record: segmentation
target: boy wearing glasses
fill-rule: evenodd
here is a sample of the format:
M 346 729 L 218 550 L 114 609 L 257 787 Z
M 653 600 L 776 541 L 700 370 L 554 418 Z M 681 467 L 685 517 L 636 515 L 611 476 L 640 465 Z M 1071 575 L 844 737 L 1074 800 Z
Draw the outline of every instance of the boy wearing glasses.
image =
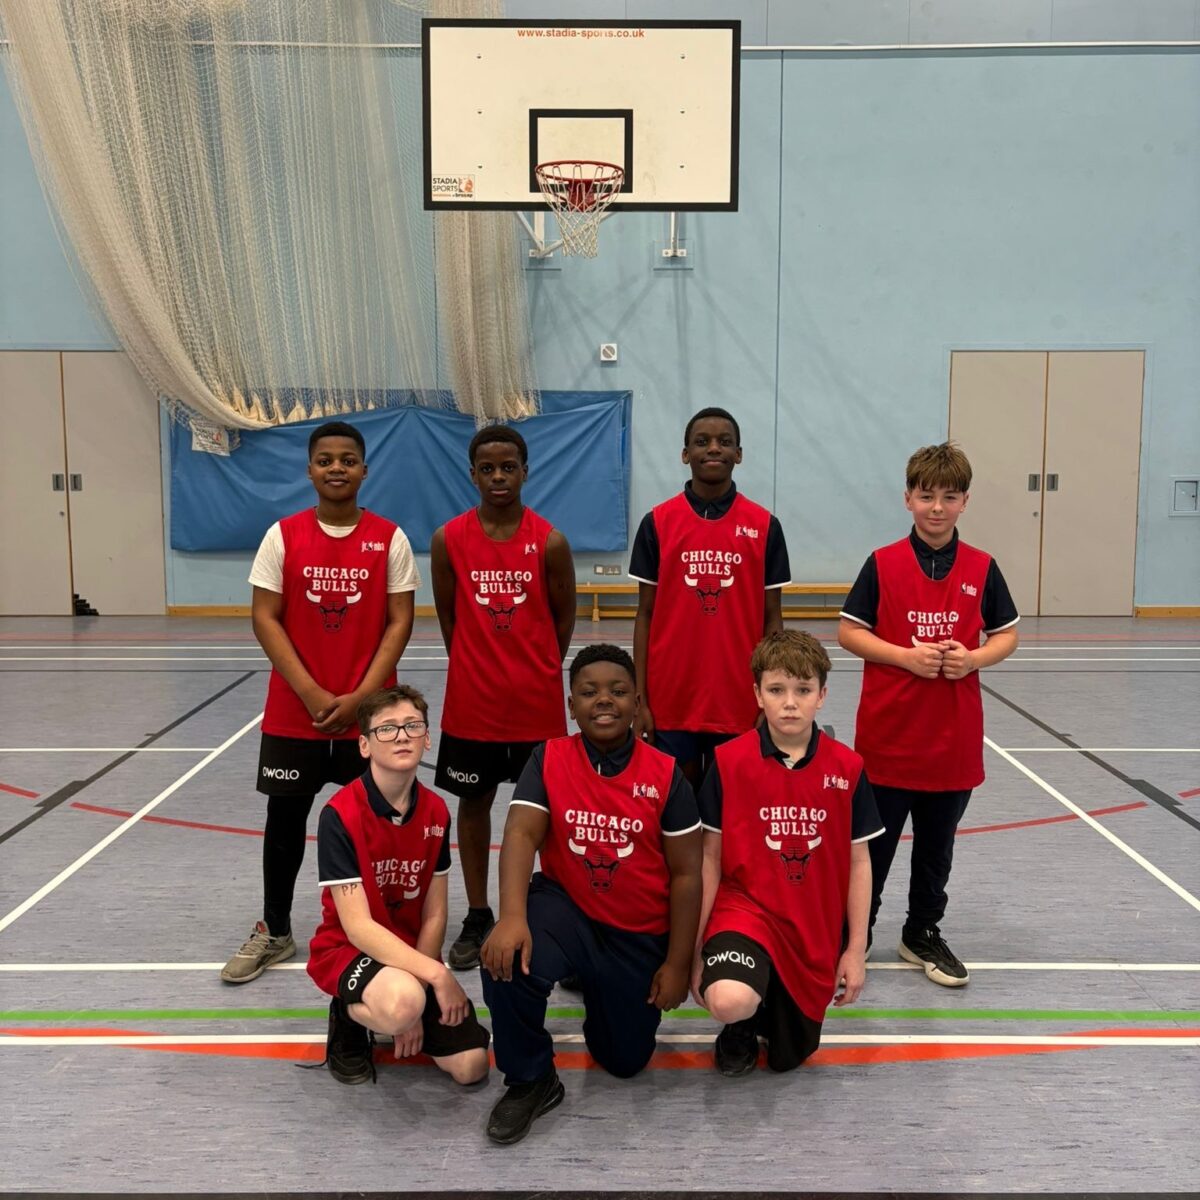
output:
M 360 754 L 370 762 L 364 775 L 335 794 L 320 814 L 317 848 L 323 919 L 311 942 L 308 974 L 331 997 L 326 1056 L 330 1071 L 341 1083 L 356 1084 L 374 1078 L 371 1031 L 392 1036 L 396 1060 L 424 1052 L 459 1084 L 473 1084 L 487 1077 L 489 1033 L 478 1023 L 474 1007 L 441 958 L 448 914 L 448 874 L 451 868 L 449 811 L 443 799 L 415 779 L 419 762 L 430 745 L 427 702 L 417 690 L 401 684 L 368 696 L 357 708 Z

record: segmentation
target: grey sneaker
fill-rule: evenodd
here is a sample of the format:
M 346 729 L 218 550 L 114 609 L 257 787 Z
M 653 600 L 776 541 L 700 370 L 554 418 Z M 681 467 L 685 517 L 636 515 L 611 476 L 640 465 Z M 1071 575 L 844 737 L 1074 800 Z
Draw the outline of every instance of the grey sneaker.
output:
M 220 976 L 224 982 L 236 984 L 244 983 L 258 978 L 269 965 L 289 959 L 296 954 L 296 946 L 291 933 L 273 938 L 264 922 L 258 921 L 255 926 L 250 937 L 233 956 L 221 971 Z

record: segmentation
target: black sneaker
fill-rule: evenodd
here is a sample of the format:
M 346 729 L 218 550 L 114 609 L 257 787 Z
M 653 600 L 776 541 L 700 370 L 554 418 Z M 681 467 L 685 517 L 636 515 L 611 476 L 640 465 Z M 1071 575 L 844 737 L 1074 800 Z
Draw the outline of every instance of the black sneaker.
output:
M 495 1143 L 506 1145 L 516 1143 L 525 1137 L 538 1117 L 558 1106 L 565 1097 L 565 1089 L 553 1068 L 548 1075 L 537 1081 L 509 1086 L 504 1095 L 495 1105 L 490 1115 L 486 1129 L 487 1137 Z
M 464 971 L 478 968 L 480 964 L 480 947 L 495 923 L 491 907 L 481 910 L 470 910 L 463 923 L 459 937 L 450 948 L 447 960 L 450 968 L 456 971 Z
M 911 963 L 922 965 L 928 979 L 940 985 L 948 987 L 960 987 L 969 983 L 969 972 L 962 962 L 955 956 L 941 936 L 938 928 L 934 925 L 920 930 L 907 927 L 903 929 L 898 951 L 901 958 Z
M 757 1065 L 759 1054 L 759 1044 L 756 1029 L 758 1024 L 755 1017 L 725 1025 L 716 1039 L 714 1057 L 716 1068 L 725 1077 L 736 1077 L 753 1071 Z
M 351 1085 L 364 1083 L 368 1080 L 375 1081 L 376 1077 L 372 1053 L 373 1039 L 370 1031 L 347 1015 L 343 1002 L 336 995 L 330 1002 L 326 1054 L 326 1060 L 330 1073 L 341 1083 Z

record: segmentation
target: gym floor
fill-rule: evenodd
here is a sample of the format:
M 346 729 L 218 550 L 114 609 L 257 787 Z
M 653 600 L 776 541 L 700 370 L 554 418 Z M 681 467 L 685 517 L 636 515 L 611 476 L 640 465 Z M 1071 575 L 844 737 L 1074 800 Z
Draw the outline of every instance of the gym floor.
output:
M 322 1070 L 297 1070 L 323 1058 L 326 1003 L 303 971 L 304 943 L 318 921 L 315 852 L 302 872 L 293 922 L 301 954 L 240 989 L 221 984 L 217 972 L 260 914 L 262 801 L 253 788 L 267 665 L 244 620 L 0 619 L 0 1120 L 5 1130 L 0 1189 L 54 1192 L 575 1192 L 920 1192 L 924 1193 L 1190 1191 L 1200 1172 L 1200 621 L 1024 619 L 1017 655 L 984 675 L 988 775 L 962 820 L 944 935 L 973 973 L 966 990 L 942 990 L 896 956 L 907 870 L 898 860 L 880 919 L 865 993 L 854 1010 L 831 1010 L 820 1052 L 798 1073 L 723 1080 L 711 1069 L 712 1022 L 692 1008 L 668 1016 L 651 1070 L 625 1083 L 588 1067 L 576 997 L 556 994 L 551 1012 L 568 1099 L 517 1148 L 489 1146 L 482 1129 L 502 1081 L 462 1092 L 426 1062 L 392 1064 L 385 1046 L 377 1086 L 341 1087 Z M 833 622 L 809 622 L 835 661 L 822 723 L 851 742 L 861 665 L 836 647 Z M 440 709 L 447 661 L 433 619 L 420 619 L 400 672 Z M 580 622 L 575 641 L 632 641 L 630 621 Z M 451 937 L 465 909 L 457 866 L 451 877 Z M 465 976 L 467 989 L 480 1005 L 479 978 Z

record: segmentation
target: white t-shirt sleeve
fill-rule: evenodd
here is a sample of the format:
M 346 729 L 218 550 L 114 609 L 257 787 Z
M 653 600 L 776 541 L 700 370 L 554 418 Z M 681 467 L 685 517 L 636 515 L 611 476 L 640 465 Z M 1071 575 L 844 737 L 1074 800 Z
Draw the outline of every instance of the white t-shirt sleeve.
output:
M 249 581 L 252 585 L 281 595 L 284 590 L 283 581 L 284 547 L 280 526 L 277 521 L 269 528 L 256 554 L 249 577 Z
M 421 581 L 409 540 L 401 528 L 397 528 L 390 543 L 388 558 L 388 581 L 387 590 L 389 594 L 409 592 L 418 590 Z

